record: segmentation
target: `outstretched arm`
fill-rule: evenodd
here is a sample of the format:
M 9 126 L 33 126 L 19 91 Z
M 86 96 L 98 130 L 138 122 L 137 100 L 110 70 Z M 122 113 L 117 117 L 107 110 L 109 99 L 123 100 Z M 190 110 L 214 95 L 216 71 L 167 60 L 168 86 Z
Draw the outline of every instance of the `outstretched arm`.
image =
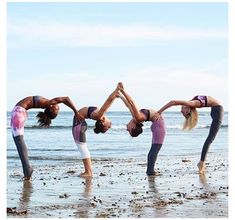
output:
M 159 115 L 160 114 L 167 109 L 173 106 L 177 106 L 179 105 L 191 107 L 200 107 L 200 102 L 196 100 L 192 101 L 194 100 L 189 101 L 177 100 L 171 100 L 170 102 L 165 105 L 159 110 L 158 111 Z
M 141 115 L 140 112 L 137 107 L 135 103 L 134 102 L 134 101 L 125 91 L 122 83 L 119 83 L 118 86 L 120 90 L 121 93 L 123 94 L 129 105 L 131 110 L 132 110 L 135 120 L 139 122 L 143 122 L 145 119 L 144 120 L 144 116 Z
M 47 105 L 49 106 L 50 105 L 54 105 L 62 103 L 69 107 L 70 108 L 74 111 L 75 115 L 79 120 L 83 119 L 83 118 L 79 113 L 76 108 L 74 104 L 68 96 L 64 97 L 57 97 L 47 101 Z
M 110 107 L 114 100 L 117 96 L 119 89 L 117 86 L 116 88 L 109 96 L 105 102 L 99 110 L 96 115 L 97 120 L 99 120 L 104 114 L 108 109 Z
M 127 107 L 131 113 L 131 114 L 134 119 L 134 114 L 132 109 L 129 103 L 123 95 L 119 93 L 118 95 L 119 99 L 120 97 L 124 103 Z

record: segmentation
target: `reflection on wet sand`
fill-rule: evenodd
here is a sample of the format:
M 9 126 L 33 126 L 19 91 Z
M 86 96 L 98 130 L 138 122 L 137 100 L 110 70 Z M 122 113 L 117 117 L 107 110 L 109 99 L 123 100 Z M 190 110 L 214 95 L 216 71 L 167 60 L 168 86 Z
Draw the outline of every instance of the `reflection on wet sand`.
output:
M 19 210 L 28 210 L 29 205 L 30 206 L 29 202 L 33 192 L 32 182 L 27 180 L 26 180 L 24 181 L 23 182 L 22 191 L 21 196 L 19 200 Z
M 204 174 L 199 174 L 199 180 L 202 185 L 206 185 L 207 183 L 206 175 L 203 173 Z
M 156 180 L 160 177 L 154 176 L 149 176 L 148 178 L 149 192 L 152 192 L 153 198 L 151 198 L 152 204 L 154 208 L 155 206 L 155 214 L 153 214 L 157 217 L 161 217 L 164 216 L 164 211 L 166 208 L 166 206 L 164 202 L 164 195 L 161 195 L 157 187 Z
M 24 216 L 28 214 L 28 210 L 30 206 L 30 200 L 33 190 L 31 181 L 27 181 L 23 181 L 23 183 L 21 197 L 19 198 L 19 202 L 17 207 L 9 208 L 7 208 L 7 213 L 16 216 Z
M 155 181 L 156 177 L 154 176 L 148 176 L 148 181 L 149 191 L 151 192 L 158 193 L 158 192 Z
M 90 198 L 92 190 L 92 177 L 88 177 L 84 178 L 85 181 L 83 182 L 84 186 L 84 191 L 81 198 L 79 198 L 79 200 L 78 207 L 76 212 L 74 212 L 76 217 L 79 218 L 88 218 L 89 216 Z

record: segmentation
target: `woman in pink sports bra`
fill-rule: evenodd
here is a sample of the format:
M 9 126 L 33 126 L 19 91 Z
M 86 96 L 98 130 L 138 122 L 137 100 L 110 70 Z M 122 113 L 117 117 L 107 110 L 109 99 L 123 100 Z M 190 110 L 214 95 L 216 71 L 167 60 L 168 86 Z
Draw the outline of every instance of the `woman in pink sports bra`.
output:
M 19 156 L 21 160 L 25 180 L 30 180 L 31 176 L 33 172 L 33 169 L 29 162 L 28 156 L 28 152 L 27 147 L 24 141 L 24 124 L 27 119 L 27 110 L 35 108 L 40 108 L 44 109 L 44 112 L 39 112 L 37 115 L 39 126 L 44 127 L 49 127 L 52 119 L 56 117 L 59 111 L 59 106 L 58 104 L 62 103 L 66 105 L 71 108 L 74 112 L 75 116 L 78 120 L 82 120 L 83 117 L 80 114 L 76 109 L 76 108 L 72 102 L 69 97 L 59 97 L 51 99 L 47 99 L 41 96 L 30 96 L 23 99 L 16 104 L 12 111 L 11 116 L 11 128 L 14 141 L 16 145 Z
M 208 136 L 204 144 L 202 149 L 200 162 L 198 163 L 199 173 L 202 174 L 205 172 L 205 160 L 209 147 L 215 138 L 222 122 L 223 116 L 223 108 L 221 104 L 214 98 L 210 96 L 198 95 L 193 98 L 193 99 L 189 101 L 177 100 L 173 100 L 168 103 L 165 105 L 157 112 L 155 117 L 158 118 L 161 114 L 162 112 L 171 107 L 181 105 L 181 112 L 185 118 L 185 122 L 183 128 L 185 130 L 190 130 L 196 126 L 198 119 L 198 113 L 196 109 L 199 108 L 207 107 L 211 107 L 211 113 L 210 113 L 212 120 Z

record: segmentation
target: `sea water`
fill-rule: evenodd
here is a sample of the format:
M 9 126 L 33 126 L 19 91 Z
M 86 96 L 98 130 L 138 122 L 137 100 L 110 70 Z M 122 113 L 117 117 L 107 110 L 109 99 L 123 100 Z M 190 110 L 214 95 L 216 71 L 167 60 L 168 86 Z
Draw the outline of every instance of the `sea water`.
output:
M 72 130 L 73 112 L 60 112 L 56 119 L 53 120 L 50 128 L 38 128 L 36 116 L 37 112 L 32 111 L 28 111 L 28 118 L 25 124 L 25 142 L 28 147 L 30 162 L 33 165 L 63 164 L 66 161 L 77 162 L 80 156 L 72 135 Z M 132 138 L 126 130 L 126 125 L 131 118 L 130 112 L 108 112 L 107 115 L 112 122 L 112 127 L 105 134 L 95 134 L 93 130 L 95 121 L 90 119 L 86 120 L 88 125 L 86 133 L 86 137 L 89 150 L 93 159 L 101 160 L 110 159 L 126 159 L 130 158 L 139 159 L 146 161 L 147 154 L 151 146 L 152 133 L 150 127 L 152 122 L 144 122 L 143 133 L 136 138 Z M 200 160 L 200 155 L 203 144 L 208 134 L 211 122 L 210 112 L 199 112 L 199 119 L 197 127 L 188 132 L 182 131 L 183 117 L 180 112 L 165 112 L 163 115 L 165 120 L 166 132 L 165 140 L 162 148 L 159 154 L 162 158 L 172 156 L 172 157 L 181 156 L 186 158 L 197 154 Z M 207 157 L 211 155 L 220 157 L 220 154 L 227 155 L 228 149 L 228 113 L 225 111 L 222 126 L 210 148 Z M 11 134 L 10 121 L 10 112 L 7 112 L 7 163 L 8 169 L 21 165 L 17 151 Z

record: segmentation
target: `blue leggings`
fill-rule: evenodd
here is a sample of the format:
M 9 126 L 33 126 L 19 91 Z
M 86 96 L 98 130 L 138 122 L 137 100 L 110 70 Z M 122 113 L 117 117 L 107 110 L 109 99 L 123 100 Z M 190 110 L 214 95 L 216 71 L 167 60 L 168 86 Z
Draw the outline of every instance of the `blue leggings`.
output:
M 148 154 L 147 163 L 147 172 L 146 170 L 147 175 L 154 175 L 155 171 L 154 173 L 154 168 L 157 158 L 159 152 L 162 146 L 162 144 L 152 144 L 151 148 Z

